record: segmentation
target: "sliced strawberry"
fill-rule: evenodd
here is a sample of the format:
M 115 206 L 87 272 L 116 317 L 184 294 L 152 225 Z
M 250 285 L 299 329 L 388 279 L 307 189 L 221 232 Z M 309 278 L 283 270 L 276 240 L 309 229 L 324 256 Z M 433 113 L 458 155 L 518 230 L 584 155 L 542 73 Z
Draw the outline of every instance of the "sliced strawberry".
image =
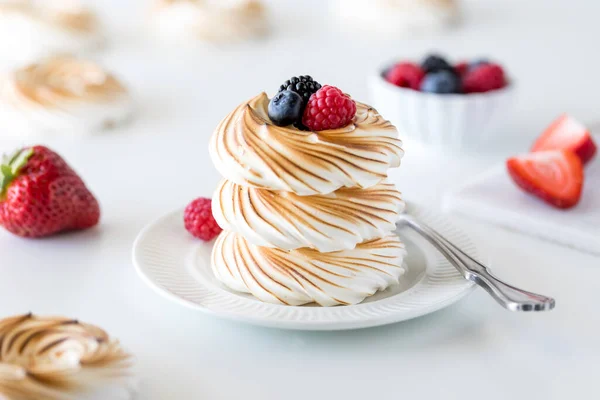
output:
M 567 114 L 563 114 L 550 125 L 535 142 L 531 150 L 532 151 L 559 150 L 564 149 L 573 151 L 581 160 L 584 164 L 591 160 L 597 151 L 597 148 L 590 134 L 588 129 L 579 122 Z
M 559 208 L 570 208 L 577 204 L 581 196 L 583 181 L 583 166 L 579 158 L 572 152 L 568 150 L 553 150 L 526 154 L 508 159 L 506 164 L 509 174 L 518 186 L 548 203 Z

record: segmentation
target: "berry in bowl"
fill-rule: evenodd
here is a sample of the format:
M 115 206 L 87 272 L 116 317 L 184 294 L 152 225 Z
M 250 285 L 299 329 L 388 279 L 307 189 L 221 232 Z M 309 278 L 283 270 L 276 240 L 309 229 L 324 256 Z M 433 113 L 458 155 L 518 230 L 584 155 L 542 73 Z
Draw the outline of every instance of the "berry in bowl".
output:
M 506 122 L 513 98 L 513 83 L 509 81 L 504 69 L 501 65 L 489 60 L 481 59 L 452 63 L 442 56 L 430 54 L 419 63 L 408 61 L 400 61 L 379 70 L 370 79 L 369 85 L 371 98 L 374 106 L 389 118 L 409 140 L 413 139 L 422 143 L 442 148 L 461 148 L 481 144 L 490 139 L 502 123 Z

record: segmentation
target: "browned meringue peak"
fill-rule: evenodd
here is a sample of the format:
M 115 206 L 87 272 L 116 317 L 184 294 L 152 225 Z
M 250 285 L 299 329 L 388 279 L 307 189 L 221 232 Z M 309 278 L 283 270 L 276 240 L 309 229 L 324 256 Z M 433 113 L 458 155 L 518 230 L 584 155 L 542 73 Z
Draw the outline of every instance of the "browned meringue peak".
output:
M 210 152 L 215 166 L 225 178 L 241 185 L 293 192 L 302 195 L 327 194 L 341 187 L 369 187 L 385 179 L 389 168 L 399 166 L 403 152 L 396 128 L 368 105 L 357 102 L 357 111 L 352 123 L 343 128 L 318 132 L 302 131 L 288 127 L 279 127 L 272 124 L 267 114 L 269 98 L 263 93 L 239 106 L 219 124 L 211 139 Z
M 105 102 L 126 94 L 127 90 L 116 78 L 107 72 L 100 66 L 92 62 L 70 57 L 56 57 L 32 64 L 15 71 L 12 77 L 14 88 L 23 99 L 49 107 L 62 105 L 66 102 L 77 102 L 83 99 L 87 102 Z
M 239 233 L 252 244 L 289 250 L 301 247 L 314 248 L 322 252 L 354 248 L 356 244 L 375 238 L 384 236 L 395 229 L 395 224 L 399 217 L 399 212 L 404 206 L 400 193 L 393 184 L 385 180 L 366 189 L 356 188 L 343 188 L 326 195 L 300 196 L 291 192 L 277 191 L 241 186 L 230 181 L 223 181 L 219 186 L 213 198 L 213 214 L 221 227 Z
M 48 400 L 79 399 L 88 391 L 119 380 L 126 381 L 130 376 L 131 359 L 129 354 L 124 351 L 116 340 L 110 338 L 105 331 L 95 326 L 60 317 L 39 317 L 29 314 L 0 320 L 0 399 L 3 395 L 12 400 Z
M 216 241 L 212 255 L 212 268 L 217 278 L 231 289 L 241 292 L 250 293 L 262 301 L 287 305 L 299 305 L 315 302 L 323 306 L 355 304 L 398 281 L 399 277 L 405 272 L 402 262 L 406 253 L 404 245 L 394 233 L 384 237 L 359 244 L 354 249 L 326 253 L 304 248 L 289 251 L 252 245 L 239 234 L 227 231 L 223 231 Z

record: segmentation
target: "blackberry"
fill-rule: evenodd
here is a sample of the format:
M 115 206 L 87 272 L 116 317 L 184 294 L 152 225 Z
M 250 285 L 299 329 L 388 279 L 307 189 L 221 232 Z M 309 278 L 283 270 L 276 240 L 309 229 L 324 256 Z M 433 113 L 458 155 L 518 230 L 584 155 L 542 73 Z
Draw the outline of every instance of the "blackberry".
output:
M 286 81 L 280 86 L 279 91 L 280 92 L 287 90 L 293 91 L 301 96 L 305 103 L 308 101 L 311 95 L 321 88 L 321 86 L 318 82 L 314 81 L 312 77 L 307 75 L 303 75 L 298 77 L 293 77 Z
M 424 73 L 436 72 L 444 70 L 454 72 L 453 68 L 446 59 L 438 55 L 434 54 L 430 54 L 425 58 L 421 64 L 421 68 L 426 72 Z

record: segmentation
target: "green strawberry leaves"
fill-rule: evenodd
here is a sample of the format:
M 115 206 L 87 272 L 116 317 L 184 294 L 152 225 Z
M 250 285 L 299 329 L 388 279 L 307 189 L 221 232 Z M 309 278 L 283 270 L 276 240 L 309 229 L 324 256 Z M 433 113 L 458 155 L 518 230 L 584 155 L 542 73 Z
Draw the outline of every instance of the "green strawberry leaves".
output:
M 25 148 L 17 151 L 9 156 L 4 155 L 2 158 L 2 164 L 0 164 L 0 199 L 4 196 L 7 189 L 10 184 L 17 176 L 19 172 L 26 164 L 33 153 L 33 148 Z

